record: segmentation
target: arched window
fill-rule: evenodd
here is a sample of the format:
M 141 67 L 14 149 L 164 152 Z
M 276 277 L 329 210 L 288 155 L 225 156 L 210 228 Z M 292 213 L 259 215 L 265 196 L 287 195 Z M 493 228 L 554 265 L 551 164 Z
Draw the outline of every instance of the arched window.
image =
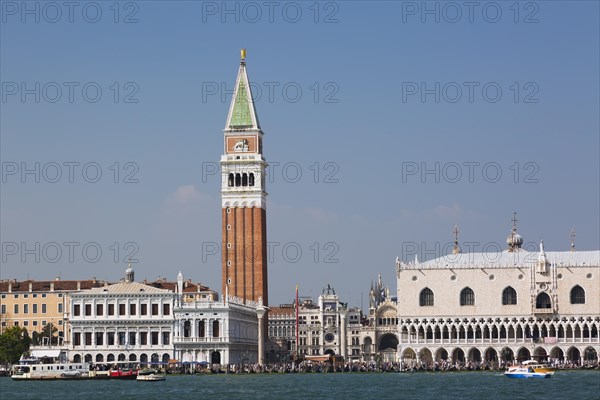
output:
M 234 185 L 234 175 L 233 173 L 229 173 L 228 178 L 228 185 L 229 187 L 233 187 Z
M 243 173 L 242 176 L 242 186 L 248 186 L 248 175 L 247 173 Z
M 551 300 L 548 294 L 544 292 L 542 292 L 537 296 L 536 301 L 536 308 L 541 309 L 547 309 L 551 308 Z
M 421 291 L 419 298 L 419 302 L 420 306 L 433 306 L 434 304 L 434 295 L 432 291 L 428 288 L 426 288 Z
M 517 294 L 515 289 L 510 286 L 508 286 L 503 290 L 502 295 L 502 304 L 505 305 L 516 305 L 517 303 Z
M 254 173 L 250 173 L 249 176 L 249 186 L 254 186 L 255 184 L 255 180 Z
M 236 173 L 235 176 L 235 186 L 238 187 L 241 185 L 241 175 L 238 173 Z
M 581 286 L 577 285 L 571 289 L 570 298 L 571 305 L 572 304 L 585 304 L 585 292 L 584 290 Z
M 468 287 L 465 287 L 460 293 L 460 305 L 463 306 L 470 306 L 475 305 L 475 296 L 473 290 Z

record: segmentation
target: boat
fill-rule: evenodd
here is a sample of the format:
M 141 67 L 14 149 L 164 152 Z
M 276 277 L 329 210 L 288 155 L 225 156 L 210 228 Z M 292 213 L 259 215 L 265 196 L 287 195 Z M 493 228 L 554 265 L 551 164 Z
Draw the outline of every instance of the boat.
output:
M 91 365 L 90 376 L 97 379 L 136 379 L 139 367 L 137 362 L 123 361 L 112 361 L 108 362 L 98 362 Z
M 514 366 L 510 367 L 504 374 L 507 378 L 550 378 L 554 373 L 554 371 L 548 372 L 537 372 L 530 366 L 526 366 L 523 365 L 519 366 Z
M 157 372 L 156 370 L 152 369 L 144 369 L 138 372 L 136 380 L 139 381 L 162 381 L 166 380 L 166 376 L 163 374 Z
M 541 363 L 533 359 L 532 360 L 528 360 L 522 363 L 522 366 L 527 367 L 531 367 L 534 371 L 535 372 L 542 373 L 555 372 L 556 370 L 557 369 L 548 364 Z
M 89 379 L 89 364 L 80 362 L 78 363 L 42 363 L 42 360 L 35 358 L 22 359 L 18 364 L 14 366 L 10 375 L 13 380 L 41 380 L 64 379 Z
M 162 381 L 166 380 L 166 378 L 164 374 L 156 374 L 152 373 L 154 374 L 144 375 L 138 375 L 136 379 L 138 381 Z
M 19 364 L 13 366 L 12 371 L 10 375 L 13 380 L 42 380 L 61 379 L 65 380 L 86 379 L 136 379 L 138 372 L 138 364 L 134 362 L 120 362 L 98 363 L 74 362 L 60 362 L 56 359 L 48 357 L 40 358 L 31 357 L 20 360 Z

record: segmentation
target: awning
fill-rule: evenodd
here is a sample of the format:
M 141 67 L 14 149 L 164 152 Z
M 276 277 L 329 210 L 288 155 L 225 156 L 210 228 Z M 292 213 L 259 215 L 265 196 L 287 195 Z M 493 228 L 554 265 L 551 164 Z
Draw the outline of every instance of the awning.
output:
M 31 356 L 34 357 L 38 358 L 47 357 L 57 358 L 59 357 L 62 350 L 58 349 L 37 349 L 35 350 L 31 350 Z
M 328 361 L 330 360 L 330 356 L 328 355 L 316 355 L 312 356 L 308 355 L 304 357 L 307 361 L 322 362 Z

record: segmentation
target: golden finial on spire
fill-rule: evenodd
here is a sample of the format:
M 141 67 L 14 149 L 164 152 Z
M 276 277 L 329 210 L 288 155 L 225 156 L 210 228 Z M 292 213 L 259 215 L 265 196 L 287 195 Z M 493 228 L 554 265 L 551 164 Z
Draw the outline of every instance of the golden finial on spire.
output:
M 572 228 L 571 231 L 570 235 L 571 241 L 571 251 L 574 252 L 575 250 L 575 239 L 576 235 L 575 228 Z
M 245 62 L 246 54 L 246 50 L 247 49 L 243 48 L 240 50 L 241 58 L 242 62 Z

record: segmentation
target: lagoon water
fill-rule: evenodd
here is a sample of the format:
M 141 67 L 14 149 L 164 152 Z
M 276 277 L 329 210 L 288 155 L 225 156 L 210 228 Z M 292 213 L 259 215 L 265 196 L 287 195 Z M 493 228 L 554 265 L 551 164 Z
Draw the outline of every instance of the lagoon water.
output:
M 0 399 L 18 400 L 23 399 L 63 400 L 78 399 L 92 400 L 97 399 L 173 400 L 188 399 L 339 399 L 510 399 L 582 399 L 589 400 L 600 399 L 600 371 L 558 371 L 551 379 L 509 379 L 496 372 L 400 373 L 261 374 L 241 375 L 169 375 L 166 381 L 158 382 L 114 381 L 40 381 L 16 382 L 8 378 L 0 378 Z

